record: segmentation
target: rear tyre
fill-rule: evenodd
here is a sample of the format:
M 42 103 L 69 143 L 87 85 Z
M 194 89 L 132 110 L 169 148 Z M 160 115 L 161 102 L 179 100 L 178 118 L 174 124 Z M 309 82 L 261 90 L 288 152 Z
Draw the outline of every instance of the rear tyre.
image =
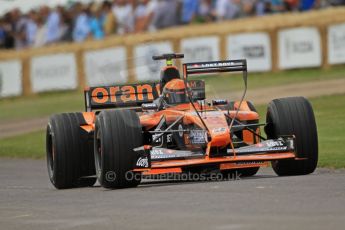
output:
M 86 123 L 81 113 L 66 113 L 52 116 L 49 121 L 46 134 L 46 152 L 48 172 L 51 183 L 58 189 L 64 189 L 68 188 L 93 186 L 96 181 L 95 175 L 95 171 L 93 155 L 93 147 L 92 142 L 88 140 L 88 134 L 81 129 L 79 126 Z
M 292 97 L 288 98 L 275 99 L 269 103 L 267 113 L 265 131 L 269 139 L 273 139 L 283 135 L 295 135 L 296 139 L 295 145 L 297 157 L 300 158 L 307 158 L 304 160 L 280 160 L 272 162 L 272 168 L 279 176 L 290 175 L 303 175 L 312 173 L 316 169 L 318 160 L 318 144 L 317 129 L 314 115 L 312 107 L 308 100 L 302 97 Z
M 95 126 L 94 145 L 94 153 L 97 177 L 100 184 L 106 188 L 122 188 L 135 187 L 141 182 L 141 174 L 130 172 L 133 168 L 134 162 L 136 159 L 136 155 L 133 149 L 142 145 L 142 128 L 138 116 L 134 111 L 126 110 L 113 110 L 109 111 L 103 111 L 98 115 Z

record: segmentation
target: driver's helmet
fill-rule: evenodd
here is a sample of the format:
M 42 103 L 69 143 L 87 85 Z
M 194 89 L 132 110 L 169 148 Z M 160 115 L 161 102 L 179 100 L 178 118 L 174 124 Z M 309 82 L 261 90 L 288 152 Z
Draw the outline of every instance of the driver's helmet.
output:
M 169 104 L 176 104 L 187 103 L 188 101 L 185 88 L 186 88 L 185 83 L 183 80 L 179 79 L 173 79 L 166 83 L 163 90 L 163 94 L 165 101 Z

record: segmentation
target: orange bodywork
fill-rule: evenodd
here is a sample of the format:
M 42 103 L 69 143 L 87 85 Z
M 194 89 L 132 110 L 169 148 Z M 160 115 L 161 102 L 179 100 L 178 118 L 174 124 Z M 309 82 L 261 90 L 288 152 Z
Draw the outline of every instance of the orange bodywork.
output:
M 133 171 L 141 172 L 145 175 L 161 174 L 166 173 L 178 173 L 182 172 L 182 168 L 187 166 L 208 165 L 219 165 L 220 170 L 267 166 L 269 162 L 274 160 L 289 159 L 295 158 L 295 152 L 273 153 L 266 153 L 249 155 L 235 156 L 208 157 L 210 156 L 211 147 L 215 147 L 232 146 L 228 124 L 224 115 L 227 111 L 218 110 L 213 107 L 207 106 L 202 106 L 195 102 L 194 105 L 199 112 L 209 132 L 210 140 L 207 144 L 206 153 L 203 158 L 176 160 L 153 161 L 150 169 L 134 169 Z M 182 121 L 184 125 L 193 124 L 203 128 L 204 126 L 191 104 L 186 103 L 170 107 L 166 109 L 151 113 L 138 113 L 143 129 L 147 131 L 154 128 L 160 121 L 163 116 L 164 116 L 168 125 L 172 123 L 182 116 Z M 241 106 L 236 118 L 241 121 L 258 121 L 259 117 L 257 113 L 250 110 L 248 104 L 244 101 Z M 95 128 L 95 122 L 96 116 L 95 112 L 84 112 L 83 115 L 86 123 L 80 127 L 90 134 Z M 249 144 L 259 143 L 259 138 L 255 136 L 247 130 L 243 130 L 243 141 Z M 233 118 L 236 114 L 236 110 L 230 110 L 230 117 Z M 238 109 L 238 102 L 233 106 Z M 259 127 L 255 132 L 260 133 Z
M 82 125 L 81 124 L 81 128 L 85 130 L 85 131 L 89 133 L 93 131 L 95 128 L 95 124 L 96 114 L 93 112 L 84 112 L 82 113 L 86 124 Z

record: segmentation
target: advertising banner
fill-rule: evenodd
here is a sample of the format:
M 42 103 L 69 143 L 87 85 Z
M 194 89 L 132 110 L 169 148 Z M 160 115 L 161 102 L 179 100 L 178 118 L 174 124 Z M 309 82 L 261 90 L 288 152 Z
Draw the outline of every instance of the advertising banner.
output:
M 156 61 L 152 60 L 152 56 L 167 53 L 173 53 L 173 48 L 171 42 L 156 42 L 154 43 L 149 43 L 138 45 L 134 48 L 134 58 L 136 78 L 139 81 L 159 81 L 159 76 L 161 68 L 165 65 L 165 61 Z
M 20 96 L 22 93 L 22 66 L 20 61 L 18 60 L 11 60 L 9 61 L 0 61 L 0 98 L 15 96 Z
M 219 38 L 215 36 L 210 36 L 208 37 L 202 37 L 188 38 L 181 40 L 181 52 L 185 54 L 184 62 L 191 62 L 216 61 L 220 60 L 219 47 Z
M 246 59 L 247 61 L 248 70 L 254 72 L 258 72 L 271 71 L 272 67 L 271 54 L 271 44 L 269 35 L 266 33 L 244 33 L 242 34 L 229 35 L 227 38 L 227 57 L 230 61 L 230 59 Z
M 127 64 L 127 58 L 126 51 L 125 47 L 117 47 L 115 48 L 111 48 L 99 50 L 92 51 L 88 51 L 84 53 L 84 65 L 87 83 L 88 86 L 107 86 L 120 83 L 125 83 L 128 81 Z
M 341 24 L 328 26 L 328 63 L 331 64 L 338 64 L 345 63 L 345 23 Z
M 73 53 L 60 53 L 62 54 L 39 56 L 35 57 L 31 59 L 31 84 L 33 92 L 40 92 L 58 90 L 76 89 L 78 85 L 76 60 Z
M 309 67 L 317 67 L 321 66 L 322 60 L 320 37 L 318 29 L 313 27 L 303 27 L 301 28 L 285 29 L 278 32 L 278 39 L 279 61 L 279 68 L 284 69 L 300 68 Z

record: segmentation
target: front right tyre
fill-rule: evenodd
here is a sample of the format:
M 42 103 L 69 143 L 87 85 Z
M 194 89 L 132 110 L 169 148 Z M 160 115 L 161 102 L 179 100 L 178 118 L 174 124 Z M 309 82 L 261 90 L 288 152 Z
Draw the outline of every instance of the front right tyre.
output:
M 269 103 L 267 111 L 265 131 L 269 139 L 275 139 L 281 136 L 288 135 L 295 135 L 295 147 L 297 159 L 279 160 L 272 162 L 272 167 L 278 176 L 295 175 L 303 175 L 312 173 L 316 169 L 318 160 L 318 140 L 316 123 L 312 107 L 309 101 L 303 97 L 291 97 L 287 98 L 275 99 Z

